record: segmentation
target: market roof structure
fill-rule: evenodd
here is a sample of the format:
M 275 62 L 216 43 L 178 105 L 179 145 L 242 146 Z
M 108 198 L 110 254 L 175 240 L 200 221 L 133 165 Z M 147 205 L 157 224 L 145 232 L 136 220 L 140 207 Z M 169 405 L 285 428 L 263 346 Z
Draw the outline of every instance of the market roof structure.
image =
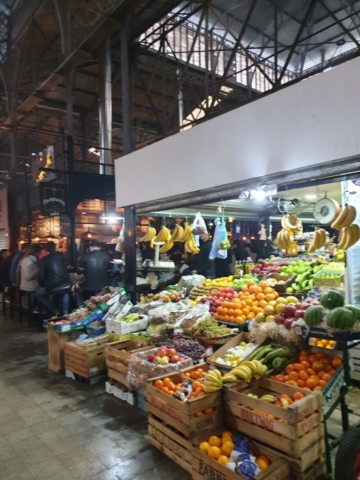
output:
M 178 0 L 36 0 L 18 1 L 2 0 L 0 4 L 0 67 L 3 79 L 0 89 L 2 100 L 0 111 L 0 150 L 3 174 L 48 145 L 55 145 L 58 151 L 62 148 L 62 133 L 74 135 L 77 169 L 98 170 L 99 158 L 108 147 L 110 160 L 123 155 L 124 137 L 124 104 L 131 106 L 131 123 L 132 148 L 139 148 L 191 126 L 304 78 L 324 71 L 359 55 L 360 27 L 360 0 L 197 0 L 182 2 Z M 128 55 L 132 79 L 128 93 L 124 95 L 121 33 L 125 28 L 128 39 Z

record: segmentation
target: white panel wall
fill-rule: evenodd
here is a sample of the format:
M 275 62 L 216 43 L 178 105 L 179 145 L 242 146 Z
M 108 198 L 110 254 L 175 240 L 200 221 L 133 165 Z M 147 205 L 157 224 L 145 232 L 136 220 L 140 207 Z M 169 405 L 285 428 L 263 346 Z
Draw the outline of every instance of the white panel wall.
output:
M 355 59 L 338 67 L 246 105 L 189 130 L 175 135 L 116 160 L 116 205 L 121 207 L 235 182 L 339 159 L 360 154 L 360 59 Z

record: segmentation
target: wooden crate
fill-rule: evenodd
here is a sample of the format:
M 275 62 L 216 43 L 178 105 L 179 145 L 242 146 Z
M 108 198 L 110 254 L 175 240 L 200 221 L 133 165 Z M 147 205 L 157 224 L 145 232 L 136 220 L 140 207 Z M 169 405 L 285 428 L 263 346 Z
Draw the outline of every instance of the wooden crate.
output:
M 73 342 L 67 342 L 64 347 L 65 359 L 65 369 L 86 378 L 96 375 L 106 369 L 105 356 L 104 352 L 105 348 L 105 345 L 91 347 L 93 348 L 86 349 L 79 346 Z
M 148 380 L 146 392 L 147 407 L 149 413 L 173 427 L 187 437 L 195 435 L 212 428 L 215 428 L 222 423 L 222 395 L 221 391 L 183 402 L 170 396 L 153 386 L 155 379 Z M 168 376 L 175 384 L 183 381 L 184 379 L 181 374 L 173 374 Z M 215 408 L 215 412 L 197 417 L 193 415 L 208 408 Z
M 172 460 L 185 470 L 191 473 L 192 469 L 191 463 L 192 459 L 191 451 L 192 447 L 190 442 L 185 438 L 165 424 L 159 421 L 153 416 L 149 415 L 148 420 L 148 431 L 149 435 L 148 438 L 151 444 L 153 445 L 166 455 Z
M 216 363 L 215 359 L 220 357 L 222 358 L 227 353 L 229 349 L 238 346 L 242 342 L 250 343 L 250 338 L 249 333 L 243 332 L 229 340 L 226 344 L 221 347 L 213 354 L 208 357 L 206 361 L 208 364 L 222 371 L 227 372 L 231 371 L 234 367 L 229 366 Z M 260 348 L 259 344 L 256 348 Z M 243 360 L 245 360 L 245 356 L 244 358 Z
M 263 444 L 261 447 L 262 451 L 266 454 L 273 454 L 285 459 L 289 462 L 289 467 L 295 478 L 295 473 L 301 475 L 306 475 L 309 470 L 313 469 L 316 464 L 321 462 L 323 463 L 325 452 L 325 445 L 324 438 L 322 438 L 317 440 L 313 443 L 308 446 L 303 452 L 296 457 L 293 457 L 292 454 L 285 453 Z M 273 445 L 276 447 L 278 445 Z
M 291 470 L 290 469 L 289 480 L 317 480 L 324 479 L 326 474 L 326 465 L 324 461 L 320 459 L 320 461 L 311 466 L 311 467 L 304 472 L 298 472 Z
M 64 349 L 65 343 L 69 341 L 74 338 L 74 332 L 60 333 L 54 331 L 48 330 L 47 334 L 48 342 L 48 368 L 56 373 L 65 369 L 65 362 Z
M 192 476 L 193 480 L 202 480 L 206 479 L 213 480 L 247 480 L 243 476 L 229 469 L 200 451 L 198 447 L 202 441 L 207 441 L 210 435 L 216 435 L 220 434 L 220 430 L 216 429 L 207 434 L 204 434 L 195 438 L 193 443 L 192 454 Z M 267 452 L 266 455 L 272 463 L 267 468 L 254 477 L 253 480 L 288 480 L 289 476 L 289 467 L 287 461 L 271 453 Z M 263 453 L 262 446 L 256 442 L 252 441 L 250 443 L 252 452 L 257 456 Z
M 235 419 L 236 425 L 241 424 L 241 431 L 269 445 L 277 445 L 278 449 L 288 452 L 301 453 L 304 449 L 300 443 L 306 447 L 310 445 L 300 441 L 307 435 L 311 437 L 311 443 L 324 436 L 322 421 L 323 416 L 321 408 L 322 402 L 321 392 L 312 392 L 270 380 L 266 379 L 261 379 L 256 381 L 252 381 L 250 385 L 242 382 L 232 387 L 225 389 L 225 409 L 228 420 Z M 298 391 L 304 394 L 304 398 L 295 402 L 286 409 L 247 396 L 249 392 L 259 396 L 267 394 L 279 395 L 285 393 L 291 397 Z

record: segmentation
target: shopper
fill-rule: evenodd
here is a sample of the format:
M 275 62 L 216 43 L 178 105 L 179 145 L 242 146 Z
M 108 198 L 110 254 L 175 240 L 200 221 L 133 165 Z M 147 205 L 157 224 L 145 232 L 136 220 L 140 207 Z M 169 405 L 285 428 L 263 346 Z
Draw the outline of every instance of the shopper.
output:
M 95 239 L 90 242 L 90 253 L 87 253 L 80 258 L 77 270 L 84 275 L 84 279 L 81 285 L 83 289 L 83 293 L 84 299 L 87 299 L 100 291 L 101 289 L 109 284 L 110 257 L 108 255 L 101 251 L 101 243 Z
M 246 245 L 247 256 L 251 258 L 254 263 L 256 263 L 258 251 L 256 246 L 255 241 L 248 241 Z
M 12 262 L 10 272 L 10 280 L 11 284 L 15 286 L 16 284 L 16 275 L 19 263 L 26 253 L 29 248 L 29 243 L 23 243 L 20 249 L 16 254 Z
M 60 315 L 66 315 L 69 310 L 69 301 L 70 281 L 69 276 L 66 270 L 64 257 L 61 252 L 57 252 L 55 243 L 51 241 L 45 244 L 45 248 L 47 255 L 42 257 L 40 265 L 39 282 L 40 288 L 36 291 L 35 298 L 53 315 L 57 314 L 57 309 L 53 302 L 49 298 L 50 295 L 56 296 L 57 295 L 61 296 L 61 305 L 59 305 L 59 311 Z
M 6 260 L 10 254 L 8 250 L 9 249 L 4 249 L 0 250 L 0 284 L 2 288 L 5 284 L 5 266 Z
M 38 260 L 40 253 L 42 249 L 39 245 L 31 245 L 28 250 L 24 257 L 20 262 L 18 266 L 18 276 L 20 276 L 20 281 L 19 283 L 21 292 L 33 293 L 39 288 L 38 279 L 39 269 L 38 264 Z
M 206 234 L 200 235 L 201 244 L 200 245 L 200 251 L 196 258 L 197 264 L 197 268 L 193 272 L 211 279 L 215 278 L 215 265 L 214 260 L 210 260 L 209 256 L 211 251 L 212 243 L 210 236 L 207 232 Z
M 185 257 L 179 271 L 180 277 L 192 275 L 193 271 L 196 270 L 197 261 L 195 256 L 185 254 L 186 258 Z
M 227 252 L 227 258 L 223 259 L 217 258 L 215 260 L 215 274 L 216 278 L 228 277 L 232 275 L 234 275 L 235 263 L 235 258 L 233 254 L 231 249 L 230 248 Z
M 3 276 L 4 286 L 7 287 L 11 286 L 10 276 L 12 263 L 15 256 L 14 252 L 11 248 L 8 252 L 8 255 L 4 263 L 4 271 Z
M 239 239 L 235 239 L 233 242 L 231 249 L 235 257 L 236 261 L 244 261 L 246 260 L 248 255 L 243 243 Z

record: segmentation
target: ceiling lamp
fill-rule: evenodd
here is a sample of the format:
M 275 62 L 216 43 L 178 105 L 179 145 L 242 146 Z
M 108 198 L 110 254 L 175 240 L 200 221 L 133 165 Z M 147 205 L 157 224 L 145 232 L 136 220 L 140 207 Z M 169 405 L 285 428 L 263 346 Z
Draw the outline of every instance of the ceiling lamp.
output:
M 264 199 L 266 196 L 266 192 L 262 189 L 255 189 L 251 190 L 251 195 L 255 200 L 260 201 L 264 200 Z

